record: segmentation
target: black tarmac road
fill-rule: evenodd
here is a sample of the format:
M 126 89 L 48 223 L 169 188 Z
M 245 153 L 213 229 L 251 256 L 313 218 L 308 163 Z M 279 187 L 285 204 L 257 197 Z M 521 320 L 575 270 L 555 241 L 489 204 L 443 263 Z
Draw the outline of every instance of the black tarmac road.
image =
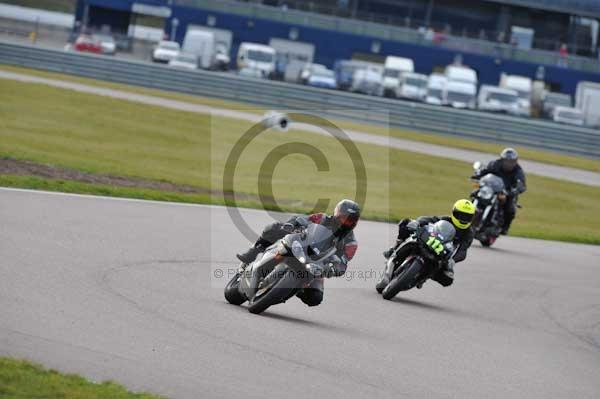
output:
M 324 304 L 310 309 L 295 298 L 258 316 L 225 302 L 222 289 L 230 269 L 236 267 L 234 253 L 248 245 L 224 208 L 112 199 L 0 189 L 0 355 L 26 358 L 63 371 L 80 373 L 94 380 L 114 379 L 134 390 L 146 390 L 176 398 L 415 398 L 600 398 L 600 247 L 501 237 L 495 248 L 485 250 L 475 243 L 467 261 L 456 266 L 456 283 L 448 289 L 429 281 L 422 289 L 401 294 L 395 301 L 384 301 L 372 288 L 382 265 L 381 251 L 391 242 L 394 226 L 362 221 L 356 231 L 360 246 L 347 277 L 327 281 Z M 257 230 L 270 220 L 262 211 L 241 211 L 246 221 Z

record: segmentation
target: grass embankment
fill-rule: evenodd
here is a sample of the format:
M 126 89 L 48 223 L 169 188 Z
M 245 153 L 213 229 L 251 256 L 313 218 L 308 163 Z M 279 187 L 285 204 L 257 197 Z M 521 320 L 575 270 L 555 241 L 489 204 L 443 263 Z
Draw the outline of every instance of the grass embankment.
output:
M 2 2 L 8 4 L 34 8 L 52 11 L 74 14 L 76 4 L 76 0 L 2 0 Z
M 262 115 L 266 111 L 263 108 L 249 104 L 191 95 L 174 92 L 146 88 L 56 73 L 6 65 L 0 65 L 0 70 L 31 74 L 36 76 L 116 89 L 204 105 L 228 109 L 241 110 Z M 379 126 L 338 120 L 334 122 L 340 127 L 374 134 L 387 135 L 394 137 L 444 146 L 498 154 L 506 145 L 491 143 L 400 129 L 389 129 Z M 600 161 L 586 158 L 521 147 L 519 151 L 523 159 L 600 172 Z M 471 162 L 475 160 L 465 160 Z
M 67 399 L 161 399 L 162 397 L 145 393 L 133 393 L 128 391 L 122 386 L 110 381 L 99 383 L 93 383 L 80 376 L 71 374 L 66 375 L 53 370 L 49 370 L 28 361 L 0 357 L 0 397 L 7 399 L 43 398 L 52 399 L 56 398 Z
M 203 195 L 89 184 L 23 176 L 2 176 L 0 184 L 8 186 L 164 200 L 206 203 L 224 203 L 221 193 L 225 161 L 233 146 L 250 126 L 248 122 L 177 111 L 39 85 L 0 80 L 0 156 L 29 160 L 93 173 L 135 177 L 197 187 L 204 190 Z M 467 178 L 472 173 L 469 163 L 455 161 L 363 144 L 358 144 L 367 172 L 367 199 L 364 204 L 364 213 L 367 218 L 391 220 L 425 214 L 447 213 L 453 201 L 468 194 L 472 188 Z M 259 170 L 266 155 L 280 145 L 294 141 L 313 145 L 325 154 L 329 163 L 329 171 L 317 171 L 314 161 L 301 154 L 284 156 L 275 169 L 272 180 L 274 196 L 285 210 L 303 212 L 311 209 L 317 198 L 337 198 L 353 196 L 355 188 L 354 174 L 350 160 L 337 140 L 315 134 L 293 131 L 284 134 L 268 130 L 250 143 L 240 159 L 235 178 L 236 191 L 243 194 L 239 205 L 257 207 Z M 546 178 L 529 176 L 529 190 L 521 202 L 524 206 L 511 233 L 522 236 L 600 244 L 600 189 Z

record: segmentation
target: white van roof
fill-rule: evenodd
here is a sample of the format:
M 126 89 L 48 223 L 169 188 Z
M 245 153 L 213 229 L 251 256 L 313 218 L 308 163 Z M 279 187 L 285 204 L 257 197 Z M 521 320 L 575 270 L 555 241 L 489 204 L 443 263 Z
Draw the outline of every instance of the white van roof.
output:
M 257 43 L 247 42 L 242 42 L 240 45 L 240 49 L 244 49 L 251 50 L 266 52 L 270 53 L 275 54 L 275 49 L 267 45 Z
M 462 82 L 477 83 L 477 76 L 475 71 L 469 67 L 456 65 L 448 65 L 445 69 L 445 75 L 449 80 L 462 81 Z
M 532 79 L 524 76 L 503 74 L 501 76 L 500 82 L 500 86 L 513 88 L 525 91 L 531 91 L 532 87 Z
M 385 68 L 398 70 L 410 72 L 414 72 L 414 63 L 412 59 L 408 58 L 392 56 L 387 56 L 384 64 Z

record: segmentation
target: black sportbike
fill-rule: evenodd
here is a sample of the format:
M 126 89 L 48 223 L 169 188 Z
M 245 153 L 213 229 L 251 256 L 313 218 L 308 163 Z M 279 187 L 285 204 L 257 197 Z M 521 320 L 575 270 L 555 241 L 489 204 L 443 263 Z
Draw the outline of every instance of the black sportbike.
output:
M 476 208 L 476 212 L 474 216 L 472 224 L 476 239 L 479 240 L 484 247 L 490 247 L 497 239 L 501 233 L 504 222 L 504 206 L 507 196 L 511 195 L 515 196 L 515 206 L 520 207 L 516 202 L 517 189 L 511 191 L 507 190 L 502 179 L 494 174 L 489 173 L 479 178 L 474 178 L 475 182 L 475 189 L 471 194 L 472 201 Z M 476 162 L 472 165 L 475 170 L 475 176 L 478 176 L 481 166 L 481 162 Z
M 337 256 L 336 239 L 330 229 L 318 224 L 311 223 L 300 231 L 289 234 L 266 249 L 263 255 L 249 265 L 242 264 L 236 275 L 232 278 L 225 288 L 225 297 L 228 302 L 237 305 L 249 301 L 248 308 L 249 312 L 257 314 L 263 312 L 270 306 L 284 302 L 306 287 L 316 278 L 323 276 L 324 271 L 333 262 L 340 261 Z
M 393 271 L 388 285 L 378 290 L 382 295 L 384 299 L 392 299 L 401 291 L 406 291 L 416 286 L 421 287 L 424 282 L 436 274 L 442 267 L 454 254 L 455 250 L 453 240 L 456 233 L 454 226 L 448 222 L 443 220 L 424 226 L 415 226 L 412 234 L 392 254 L 387 261 L 386 271 Z M 411 246 L 411 253 L 400 265 L 397 257 L 398 251 L 408 245 Z

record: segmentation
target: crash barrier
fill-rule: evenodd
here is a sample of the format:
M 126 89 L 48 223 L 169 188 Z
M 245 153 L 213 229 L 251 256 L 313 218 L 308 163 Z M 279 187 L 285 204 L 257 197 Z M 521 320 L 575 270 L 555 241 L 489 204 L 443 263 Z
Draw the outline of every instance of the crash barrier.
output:
M 600 159 L 600 131 L 589 128 L 567 126 L 545 121 L 450 108 L 331 90 L 314 88 L 300 85 L 243 77 L 230 73 L 195 70 L 182 70 L 145 62 L 126 60 L 104 56 L 46 49 L 36 47 L 0 42 L 0 63 L 27 67 L 146 87 L 249 103 L 269 108 L 314 111 L 325 117 L 380 124 L 423 132 L 428 132 L 517 146 L 525 146 Z

